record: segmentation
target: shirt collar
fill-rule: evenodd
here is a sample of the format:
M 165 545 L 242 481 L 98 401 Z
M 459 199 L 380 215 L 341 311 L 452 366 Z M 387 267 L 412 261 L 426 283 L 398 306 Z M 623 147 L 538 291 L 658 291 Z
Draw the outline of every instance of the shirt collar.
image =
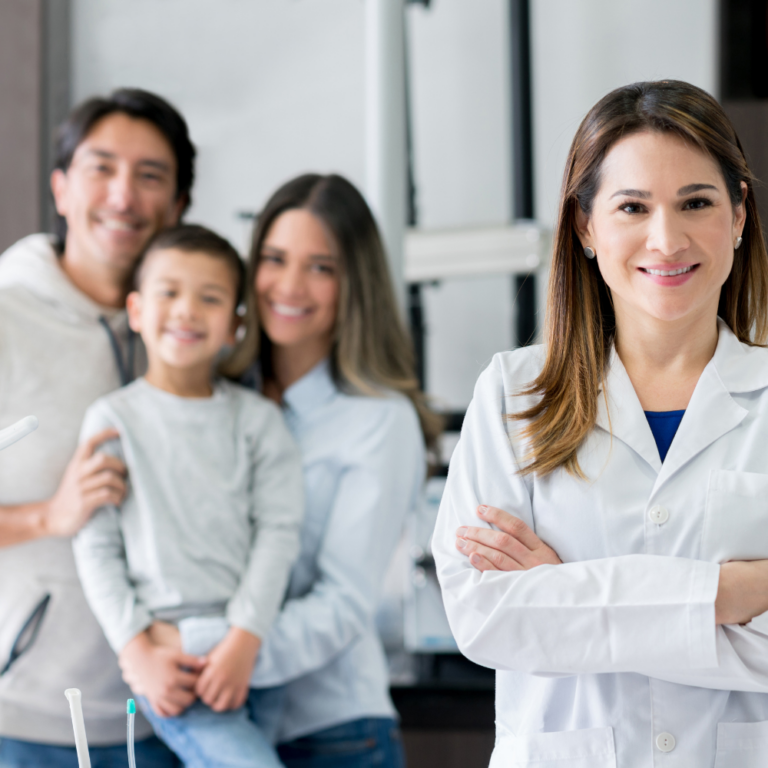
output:
M 299 415 L 309 412 L 332 399 L 338 394 L 338 390 L 331 374 L 329 358 L 325 358 L 300 379 L 286 389 L 283 395 L 283 402 L 287 408 Z
M 754 391 L 768 387 L 768 357 L 765 348 L 750 346 L 741 342 L 724 322 L 718 318 L 719 332 L 718 343 L 712 363 L 725 387 L 730 393 L 744 393 Z

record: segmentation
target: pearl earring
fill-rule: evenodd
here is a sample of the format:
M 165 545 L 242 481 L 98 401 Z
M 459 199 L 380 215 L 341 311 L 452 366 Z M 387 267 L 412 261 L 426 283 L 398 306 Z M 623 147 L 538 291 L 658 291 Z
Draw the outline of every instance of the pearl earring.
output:
M 589 259 L 594 259 L 596 255 L 595 250 L 588 246 L 584 248 L 584 255 Z
M 743 241 L 743 239 L 740 235 L 736 240 L 734 248 L 736 251 L 740 247 Z

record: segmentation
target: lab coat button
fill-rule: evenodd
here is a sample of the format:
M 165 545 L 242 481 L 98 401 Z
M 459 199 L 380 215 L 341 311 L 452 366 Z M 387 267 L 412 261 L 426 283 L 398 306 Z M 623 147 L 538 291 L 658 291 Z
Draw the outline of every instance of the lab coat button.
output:
M 654 523 L 660 525 L 666 523 L 669 518 L 669 513 L 666 508 L 655 504 L 649 511 L 650 520 Z
M 656 739 L 656 745 L 659 750 L 663 752 L 670 752 L 675 748 L 676 742 L 674 737 L 669 733 L 664 732 L 658 735 Z

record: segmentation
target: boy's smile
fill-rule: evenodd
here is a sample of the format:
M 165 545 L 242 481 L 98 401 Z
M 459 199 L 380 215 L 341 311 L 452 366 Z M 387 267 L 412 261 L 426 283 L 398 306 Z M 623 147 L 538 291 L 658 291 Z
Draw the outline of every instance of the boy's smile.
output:
M 141 335 L 147 350 L 149 366 L 146 378 L 153 385 L 179 395 L 191 397 L 208 396 L 211 392 L 210 383 L 216 358 L 223 347 L 234 344 L 236 291 L 231 268 L 223 260 L 202 252 L 186 252 L 172 248 L 149 253 L 141 280 L 140 290 L 129 294 L 128 309 L 131 327 Z

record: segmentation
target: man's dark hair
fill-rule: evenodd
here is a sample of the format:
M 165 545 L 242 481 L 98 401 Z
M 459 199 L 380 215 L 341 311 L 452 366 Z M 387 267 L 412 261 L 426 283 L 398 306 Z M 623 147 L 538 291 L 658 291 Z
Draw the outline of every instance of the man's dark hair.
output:
M 179 112 L 165 100 L 154 94 L 140 89 L 122 88 L 114 91 L 107 97 L 95 97 L 87 100 L 76 107 L 59 127 L 55 135 L 54 168 L 66 172 L 69 168 L 76 150 L 98 121 L 114 113 L 123 113 L 132 118 L 147 120 L 160 131 L 172 147 L 177 162 L 176 199 L 185 198 L 185 211 L 191 202 L 191 189 L 194 179 L 194 163 L 196 151 L 190 139 L 186 122 Z M 66 234 L 66 222 L 63 217 L 57 216 L 55 231 L 63 244 Z
M 226 263 L 233 275 L 238 305 L 242 301 L 245 279 L 245 267 L 243 261 L 233 246 L 224 238 L 206 227 L 195 224 L 182 224 L 160 231 L 150 240 L 134 269 L 132 284 L 134 290 L 139 290 L 146 266 L 155 252 L 173 249 L 188 253 L 202 253 Z

